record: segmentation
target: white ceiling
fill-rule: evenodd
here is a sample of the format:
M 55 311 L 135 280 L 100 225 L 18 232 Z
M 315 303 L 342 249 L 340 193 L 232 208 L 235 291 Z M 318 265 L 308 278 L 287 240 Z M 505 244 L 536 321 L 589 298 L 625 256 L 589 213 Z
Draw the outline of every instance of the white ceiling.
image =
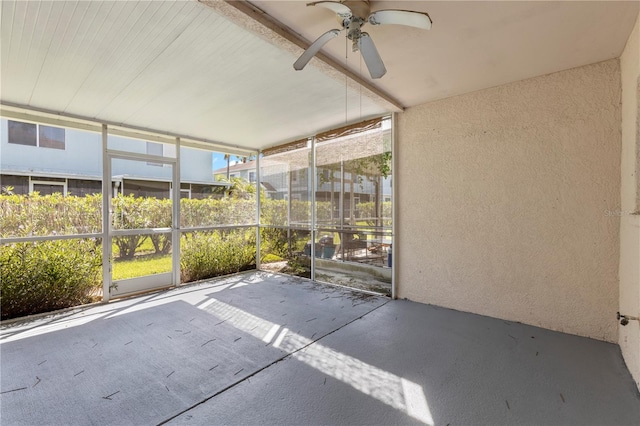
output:
M 366 26 L 362 29 L 371 35 L 389 72 L 374 84 L 397 99 L 405 107 L 580 66 L 619 57 L 637 17 L 640 1 L 586 1 L 384 1 L 370 0 L 371 11 L 393 9 L 427 12 L 434 22 L 430 31 L 396 25 Z M 307 7 L 308 0 L 291 1 L 251 1 L 258 7 L 310 41 L 338 25 L 334 14 L 321 7 Z M 341 36 L 326 45 L 323 51 L 332 57 L 344 61 L 345 44 Z M 360 54 L 349 51 L 349 68 L 357 72 L 360 68 Z M 369 78 L 367 71 L 363 67 L 363 76 Z
M 291 68 L 296 56 L 239 27 L 204 5 L 194 1 L 161 1 L 157 2 L 113 1 L 3 1 L 1 28 L 1 77 L 0 96 L 3 103 L 90 118 L 117 124 L 218 141 L 243 147 L 262 148 L 283 141 L 311 135 L 319 129 L 326 129 L 345 122 L 345 85 L 313 68 L 297 73 Z M 355 106 L 347 120 L 383 114 L 387 109 L 367 98 L 359 99 L 358 92 L 350 90 L 348 103 Z
M 220 10 L 194 1 L 1 1 L 0 102 L 8 104 L 199 139 L 217 141 L 245 148 L 260 149 L 392 110 L 390 106 L 330 74 L 315 60 L 299 73 L 291 67 L 301 49 L 273 42 L 272 37 L 247 30 L 229 16 L 222 16 Z M 389 73 L 372 84 L 407 106 L 616 57 L 620 55 L 638 12 L 638 2 L 441 2 L 373 1 L 372 10 L 391 8 L 427 11 L 435 22 L 431 31 L 396 26 L 364 27 L 373 37 Z M 329 11 L 315 7 L 305 7 L 306 1 L 253 1 L 255 5 L 310 41 L 337 24 Z M 345 64 L 345 42 L 337 39 L 327 44 L 325 52 Z M 347 67 L 367 80 L 368 74 L 358 55 L 348 52 Z

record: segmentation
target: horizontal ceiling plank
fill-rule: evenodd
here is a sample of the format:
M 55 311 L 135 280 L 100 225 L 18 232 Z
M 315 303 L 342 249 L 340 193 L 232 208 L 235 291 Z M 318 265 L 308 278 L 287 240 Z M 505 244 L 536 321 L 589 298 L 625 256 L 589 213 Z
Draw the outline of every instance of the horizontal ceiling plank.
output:
M 0 103 L 41 111 L 137 129 L 217 143 L 229 150 L 249 152 L 349 122 L 386 113 L 389 107 L 368 97 L 360 85 L 345 84 L 345 79 L 332 78 L 316 67 L 310 67 L 302 73 L 292 69 L 296 54 L 266 40 L 199 2 L 92 2 L 80 1 L 51 2 L 3 0 L 1 4 L 2 65 Z
M 310 46 L 310 42 L 291 30 L 287 26 L 271 17 L 247 1 L 241 0 L 226 1 L 206 0 L 198 0 L 202 3 L 221 13 L 238 25 L 263 37 L 282 48 L 286 49 L 299 55 L 304 50 Z M 320 52 L 315 56 L 319 62 L 318 68 L 333 78 L 342 80 L 346 76 L 353 88 L 363 87 L 363 95 L 371 98 L 385 106 L 389 112 L 399 112 L 404 110 L 403 105 L 391 96 L 328 56 Z M 257 28 L 256 23 L 261 27 Z
M 216 150 L 220 152 L 246 156 L 254 154 L 258 151 L 217 141 L 194 137 L 190 135 L 165 132 L 157 130 L 130 126 L 124 126 L 118 123 L 99 122 L 90 117 L 85 117 L 50 111 L 5 103 L 0 105 L 0 116 L 4 118 L 61 127 L 70 128 L 92 132 L 102 132 L 102 124 L 108 125 L 110 134 L 132 138 L 167 143 L 174 143 L 176 138 L 180 138 L 184 146 L 202 149 Z
M 176 18 L 185 3 L 181 2 L 117 2 L 124 5 L 111 11 L 107 19 L 115 21 L 114 25 L 107 28 L 104 40 L 96 45 L 102 52 L 91 72 L 67 108 L 75 111 L 82 110 L 91 116 L 100 116 L 101 113 L 119 93 L 125 90 L 130 81 L 148 66 L 184 28 L 188 27 L 190 21 L 184 22 Z M 100 93 L 102 97 L 101 102 L 96 102 L 96 93 Z
M 159 114 L 173 114 L 175 110 L 184 111 L 184 107 L 191 108 L 195 104 L 202 102 L 208 105 L 211 101 L 214 90 L 218 94 L 222 90 L 231 90 L 235 82 L 215 78 L 216 74 L 219 70 L 214 58 L 221 55 L 218 51 L 212 52 L 219 36 L 223 34 L 228 21 L 203 14 L 160 55 L 154 61 L 148 70 L 131 83 L 129 92 L 121 96 L 113 106 L 117 111 L 124 111 L 128 120 L 136 120 L 140 115 Z M 154 111 L 154 105 L 164 105 L 163 111 Z M 160 102 L 162 98 L 169 98 L 172 102 Z M 176 104 L 174 97 L 183 98 Z

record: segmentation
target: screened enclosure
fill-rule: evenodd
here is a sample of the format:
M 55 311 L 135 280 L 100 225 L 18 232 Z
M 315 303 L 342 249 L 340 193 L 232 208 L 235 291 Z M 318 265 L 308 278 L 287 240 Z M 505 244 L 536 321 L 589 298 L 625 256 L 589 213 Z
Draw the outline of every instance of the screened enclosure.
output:
M 53 126 L 3 119 L 0 211 L 3 318 L 28 314 L 114 298 L 256 268 L 389 294 L 392 286 L 392 145 L 391 118 L 375 119 L 269 149 L 261 153 L 239 152 L 234 153 L 248 178 L 217 179 L 212 172 L 214 160 L 234 157 L 226 151 L 214 151 L 207 144 L 95 125 L 93 129 Z M 39 143 L 38 128 L 50 129 L 41 134 L 57 136 L 58 144 Z M 36 138 L 36 145 L 23 142 L 28 135 Z
M 56 126 L 3 118 L 1 122 L 2 155 L 0 169 L 0 280 L 2 284 L 2 319 L 21 316 L 119 297 L 253 268 L 256 264 L 257 223 L 255 190 L 249 198 L 237 199 L 226 196 L 230 183 L 215 180 L 212 173 L 213 156 L 223 157 L 227 152 L 214 151 L 209 144 L 124 129 L 95 123 L 55 122 Z M 60 143 L 53 145 L 43 140 L 54 134 Z M 35 136 L 36 143 L 24 143 L 26 136 Z M 248 151 L 236 155 L 249 155 Z
M 391 118 L 367 121 L 264 151 L 261 161 L 260 178 L 275 190 L 265 195 L 261 208 L 262 255 L 264 260 L 280 263 L 278 270 L 288 273 L 310 277 L 316 280 L 390 294 L 392 287 L 392 143 Z

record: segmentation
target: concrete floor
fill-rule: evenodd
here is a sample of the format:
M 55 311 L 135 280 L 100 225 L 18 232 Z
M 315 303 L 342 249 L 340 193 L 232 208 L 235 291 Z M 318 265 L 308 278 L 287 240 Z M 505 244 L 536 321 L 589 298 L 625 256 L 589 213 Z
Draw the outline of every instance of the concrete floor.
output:
M 640 425 L 640 397 L 616 345 L 505 321 L 404 301 L 396 301 L 264 272 L 251 272 L 211 282 L 4 326 L 0 338 L 0 421 L 1 425 L 154 424 L 373 424 L 491 425 L 510 424 Z

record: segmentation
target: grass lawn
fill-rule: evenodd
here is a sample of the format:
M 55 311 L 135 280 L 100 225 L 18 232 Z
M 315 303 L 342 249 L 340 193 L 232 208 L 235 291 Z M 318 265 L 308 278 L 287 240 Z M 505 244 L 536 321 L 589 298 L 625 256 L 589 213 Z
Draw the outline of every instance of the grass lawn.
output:
M 261 261 L 264 263 L 266 263 L 279 262 L 284 260 L 283 258 L 274 254 L 266 254 Z
M 138 255 L 132 260 L 122 261 L 116 260 L 113 264 L 112 278 L 114 280 L 138 277 L 142 276 L 168 272 L 172 271 L 172 258 L 171 254 L 165 255 L 155 255 Z
M 141 254 L 154 253 L 155 251 L 153 244 L 150 238 L 145 238 L 145 239 L 141 246 L 136 249 L 136 254 Z M 117 246 L 114 241 L 112 245 L 112 251 L 113 255 L 117 257 L 119 253 Z

